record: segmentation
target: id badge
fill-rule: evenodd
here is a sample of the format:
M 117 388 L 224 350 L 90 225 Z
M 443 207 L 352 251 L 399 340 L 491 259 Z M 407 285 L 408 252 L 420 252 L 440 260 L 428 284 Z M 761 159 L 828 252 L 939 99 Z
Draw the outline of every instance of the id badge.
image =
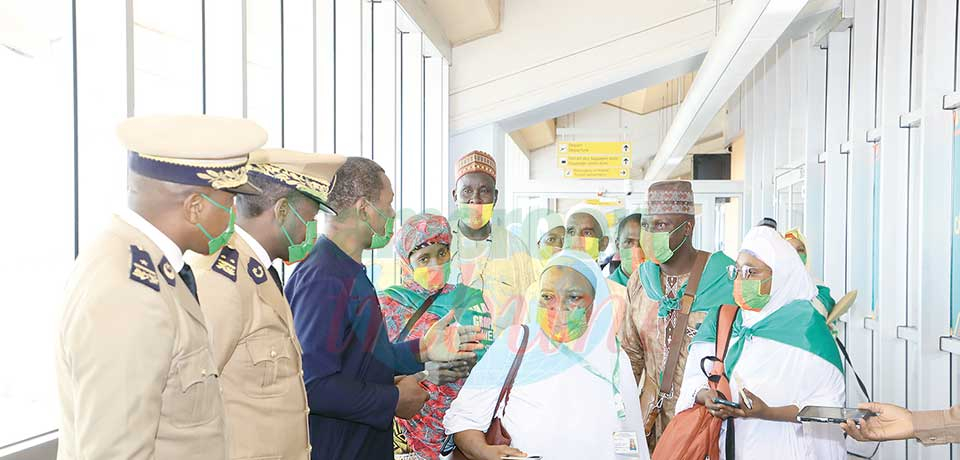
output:
M 623 431 L 615 431 L 613 434 L 613 441 L 615 454 L 620 455 L 634 455 L 639 454 L 639 447 L 640 449 L 639 438 L 637 432 Z

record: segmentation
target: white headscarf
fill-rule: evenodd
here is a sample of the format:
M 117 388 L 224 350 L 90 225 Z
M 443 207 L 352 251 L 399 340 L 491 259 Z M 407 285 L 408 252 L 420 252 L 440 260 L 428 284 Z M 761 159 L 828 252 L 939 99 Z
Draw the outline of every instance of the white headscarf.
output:
M 744 239 L 740 251 L 750 253 L 772 268 L 773 277 L 769 301 L 760 312 L 753 312 L 746 310 L 741 311 L 744 326 L 750 327 L 773 313 L 782 307 L 796 300 L 809 300 L 817 296 L 817 289 L 793 247 L 774 229 L 762 225 L 751 229 Z
M 537 234 L 538 242 L 548 232 L 554 228 L 559 227 L 565 228 L 565 223 L 563 217 L 556 213 L 552 213 L 540 217 L 537 222 Z
M 595 219 L 600 227 L 599 230 L 601 233 L 597 238 L 602 238 L 610 233 L 609 230 L 609 222 L 603 212 L 596 208 L 585 203 L 580 203 L 572 208 L 566 213 L 565 220 L 565 226 L 569 224 L 570 218 L 575 214 L 585 214 L 589 215 Z
M 588 331 L 584 334 L 586 341 L 586 349 L 591 349 L 601 343 L 613 343 L 610 333 L 613 326 L 613 311 L 615 307 L 606 278 L 596 262 L 583 252 L 574 250 L 563 250 L 549 259 L 541 273 L 541 282 L 544 273 L 552 267 L 561 266 L 571 268 L 586 278 L 594 289 L 594 300 L 592 316 L 588 325 Z M 534 327 L 539 327 L 536 315 L 539 303 L 540 285 L 529 293 L 533 296 L 527 299 L 529 310 L 527 322 Z

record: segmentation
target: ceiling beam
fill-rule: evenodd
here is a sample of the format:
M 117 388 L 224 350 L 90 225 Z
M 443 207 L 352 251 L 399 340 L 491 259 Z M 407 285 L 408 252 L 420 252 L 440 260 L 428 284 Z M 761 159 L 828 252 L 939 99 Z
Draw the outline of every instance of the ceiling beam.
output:
M 667 176 L 676 165 L 680 163 L 714 117 L 746 76 L 775 43 L 806 5 L 808 1 L 788 0 L 740 0 L 734 3 L 728 17 L 708 52 L 688 94 L 681 106 L 646 174 L 646 180 L 656 180 Z

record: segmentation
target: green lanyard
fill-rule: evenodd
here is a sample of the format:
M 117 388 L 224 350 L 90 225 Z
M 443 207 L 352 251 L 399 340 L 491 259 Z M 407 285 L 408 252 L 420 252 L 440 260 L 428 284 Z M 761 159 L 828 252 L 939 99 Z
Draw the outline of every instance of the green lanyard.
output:
M 583 369 L 604 381 L 611 384 L 617 416 L 620 421 L 626 420 L 625 406 L 620 389 L 620 358 L 619 354 L 621 349 L 619 338 L 615 338 L 616 345 L 615 362 L 612 377 L 608 378 L 595 369 L 592 365 L 581 356 L 571 350 L 563 344 L 555 342 L 551 339 L 561 353 L 570 358 L 578 362 Z

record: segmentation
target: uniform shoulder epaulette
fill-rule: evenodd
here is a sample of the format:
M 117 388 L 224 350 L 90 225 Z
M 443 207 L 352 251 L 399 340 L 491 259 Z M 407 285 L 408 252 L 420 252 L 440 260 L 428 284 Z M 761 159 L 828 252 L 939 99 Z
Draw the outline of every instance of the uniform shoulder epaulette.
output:
M 237 267 L 239 255 L 237 251 L 229 246 L 224 246 L 215 260 L 211 268 L 211 270 L 220 274 L 234 282 L 237 280 Z
M 135 245 L 130 245 L 131 256 L 130 279 L 134 281 L 142 284 L 158 292 L 160 291 L 159 278 L 155 269 L 155 266 L 148 252 L 145 251 Z
M 176 279 L 178 274 L 174 270 L 171 264 L 165 255 L 159 262 L 158 270 L 162 278 L 166 281 L 169 286 L 174 287 L 176 284 Z
M 254 280 L 257 285 L 261 284 L 267 280 L 267 274 L 266 270 L 262 264 L 257 260 L 253 257 L 250 257 L 247 268 L 248 268 L 248 273 L 253 280 Z

